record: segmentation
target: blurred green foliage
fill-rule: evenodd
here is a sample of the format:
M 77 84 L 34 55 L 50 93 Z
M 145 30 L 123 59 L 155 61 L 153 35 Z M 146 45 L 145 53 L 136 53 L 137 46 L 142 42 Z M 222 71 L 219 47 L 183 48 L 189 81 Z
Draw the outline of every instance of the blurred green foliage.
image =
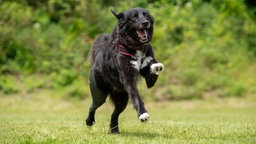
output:
M 248 94 L 256 94 L 256 74 L 256 26 L 255 5 L 251 5 L 250 0 L 245 1 L 241 0 L 234 1 L 230 0 L 157 0 L 118 1 L 114 0 L 107 1 L 101 0 L 84 0 L 86 1 L 72 0 L 0 0 L 0 91 L 6 94 L 18 93 L 22 92 L 28 93 L 35 92 L 39 90 L 55 90 L 63 93 L 64 96 L 82 98 L 84 98 L 89 95 L 88 80 L 89 69 L 90 67 L 87 58 L 91 45 L 96 36 L 101 33 L 111 33 L 113 28 L 117 22 L 109 10 L 113 9 L 118 12 L 123 11 L 132 7 L 143 7 L 148 9 L 155 18 L 155 22 L 154 37 L 152 43 L 156 56 L 165 66 L 165 72 L 159 77 L 159 81 L 155 87 L 150 93 L 142 92 L 155 100 L 205 98 L 213 96 L 221 97 L 236 96 L 244 96 Z

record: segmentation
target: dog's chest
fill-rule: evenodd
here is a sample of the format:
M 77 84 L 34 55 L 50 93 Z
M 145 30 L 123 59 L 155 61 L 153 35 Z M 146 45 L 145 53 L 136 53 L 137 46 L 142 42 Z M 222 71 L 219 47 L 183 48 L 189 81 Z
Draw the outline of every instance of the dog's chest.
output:
M 145 58 L 145 54 L 144 53 L 140 51 L 136 51 L 135 57 L 136 55 L 136 60 L 131 60 L 130 62 L 133 68 L 139 71 L 142 66 L 144 65 L 143 62 Z

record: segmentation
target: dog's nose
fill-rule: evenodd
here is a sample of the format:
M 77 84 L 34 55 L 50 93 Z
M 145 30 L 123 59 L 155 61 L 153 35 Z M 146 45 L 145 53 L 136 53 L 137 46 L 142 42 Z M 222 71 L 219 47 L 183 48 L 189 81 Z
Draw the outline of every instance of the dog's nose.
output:
M 149 27 L 149 22 L 147 21 L 143 21 L 142 24 L 143 27 Z

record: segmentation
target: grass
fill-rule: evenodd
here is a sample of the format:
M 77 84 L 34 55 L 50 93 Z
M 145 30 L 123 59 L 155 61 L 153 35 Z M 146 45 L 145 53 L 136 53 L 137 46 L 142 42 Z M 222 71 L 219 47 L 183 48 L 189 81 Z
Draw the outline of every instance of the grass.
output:
M 256 97 L 250 97 L 242 99 L 238 98 L 220 99 L 210 99 L 203 101 L 198 100 L 190 101 L 151 103 L 153 102 L 146 102 L 150 116 L 150 121 L 146 123 L 140 123 L 137 119 L 135 112 L 130 104 L 125 111 L 120 117 L 120 128 L 121 134 L 117 135 L 109 134 L 108 129 L 111 113 L 113 109 L 109 101 L 96 112 L 96 125 L 90 128 L 85 126 L 84 121 L 90 100 L 88 99 L 83 101 L 52 99 L 38 95 L 32 97 L 10 96 L 0 96 L 0 143 L 6 144 L 25 143 L 69 143 L 104 144 L 132 144 L 130 143 L 143 144 L 196 143 L 256 143 Z

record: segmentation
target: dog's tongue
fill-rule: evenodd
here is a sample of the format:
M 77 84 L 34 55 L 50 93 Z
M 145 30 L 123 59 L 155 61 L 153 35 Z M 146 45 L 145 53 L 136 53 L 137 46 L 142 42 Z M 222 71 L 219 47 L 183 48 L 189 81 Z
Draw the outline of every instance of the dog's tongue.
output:
M 142 39 L 147 39 L 147 34 L 146 30 L 138 30 L 136 31 L 137 33 L 139 38 Z

